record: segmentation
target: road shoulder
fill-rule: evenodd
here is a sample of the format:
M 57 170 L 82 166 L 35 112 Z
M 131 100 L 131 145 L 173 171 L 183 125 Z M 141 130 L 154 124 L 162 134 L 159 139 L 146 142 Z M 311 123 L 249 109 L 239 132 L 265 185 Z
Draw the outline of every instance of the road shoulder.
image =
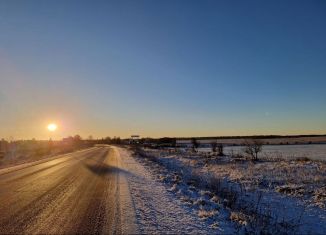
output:
M 128 180 L 128 186 L 133 204 L 135 209 L 138 226 L 140 233 L 152 233 L 197 234 L 207 234 L 216 232 L 209 228 L 205 222 L 201 220 L 199 220 L 195 213 L 185 206 L 170 193 L 166 189 L 163 184 L 155 180 L 154 176 L 132 157 L 129 150 L 121 148 L 116 148 L 119 153 L 121 159 L 123 172 L 125 172 L 126 179 Z

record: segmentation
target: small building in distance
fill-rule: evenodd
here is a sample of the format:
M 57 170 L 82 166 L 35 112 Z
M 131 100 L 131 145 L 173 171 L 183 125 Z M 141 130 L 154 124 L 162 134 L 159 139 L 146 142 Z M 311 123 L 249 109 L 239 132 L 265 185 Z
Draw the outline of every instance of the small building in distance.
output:
M 131 135 L 131 138 L 129 140 L 129 144 L 138 144 L 140 140 L 140 135 Z

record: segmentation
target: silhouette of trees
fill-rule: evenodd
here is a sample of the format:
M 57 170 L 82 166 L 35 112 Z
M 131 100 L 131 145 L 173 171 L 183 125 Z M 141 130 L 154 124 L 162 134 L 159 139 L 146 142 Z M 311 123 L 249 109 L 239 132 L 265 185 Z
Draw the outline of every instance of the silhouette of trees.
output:
M 0 142 L 0 159 L 4 157 L 8 151 L 9 146 L 9 142 L 4 139 L 1 139 Z
M 115 144 L 120 145 L 121 144 L 121 140 L 120 137 L 114 137 L 111 141 L 112 144 Z
M 103 143 L 106 144 L 111 144 L 111 137 L 107 137 L 105 138 Z
M 75 135 L 73 138 L 73 143 L 75 148 L 80 148 L 82 145 L 82 139 L 80 135 Z

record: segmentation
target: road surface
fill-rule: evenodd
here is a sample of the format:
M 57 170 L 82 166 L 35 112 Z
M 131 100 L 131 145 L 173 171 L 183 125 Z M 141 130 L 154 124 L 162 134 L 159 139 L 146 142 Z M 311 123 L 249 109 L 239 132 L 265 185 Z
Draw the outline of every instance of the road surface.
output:
M 127 173 L 122 169 L 118 149 L 111 147 L 96 147 L 63 156 L 59 158 L 34 165 L 28 164 L 22 167 L 0 170 L 0 233 L 12 234 L 23 233 L 61 234 L 84 233 L 108 233 L 112 234 L 119 233 L 137 233 L 137 226 L 135 222 L 135 216 L 125 177 Z

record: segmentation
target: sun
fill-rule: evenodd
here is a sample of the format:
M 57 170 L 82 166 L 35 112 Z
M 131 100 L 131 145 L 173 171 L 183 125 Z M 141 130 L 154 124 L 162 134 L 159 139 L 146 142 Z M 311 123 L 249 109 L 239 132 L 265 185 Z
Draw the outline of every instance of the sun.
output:
M 53 132 L 57 129 L 57 125 L 54 123 L 50 123 L 47 127 L 48 130 L 52 132 Z

